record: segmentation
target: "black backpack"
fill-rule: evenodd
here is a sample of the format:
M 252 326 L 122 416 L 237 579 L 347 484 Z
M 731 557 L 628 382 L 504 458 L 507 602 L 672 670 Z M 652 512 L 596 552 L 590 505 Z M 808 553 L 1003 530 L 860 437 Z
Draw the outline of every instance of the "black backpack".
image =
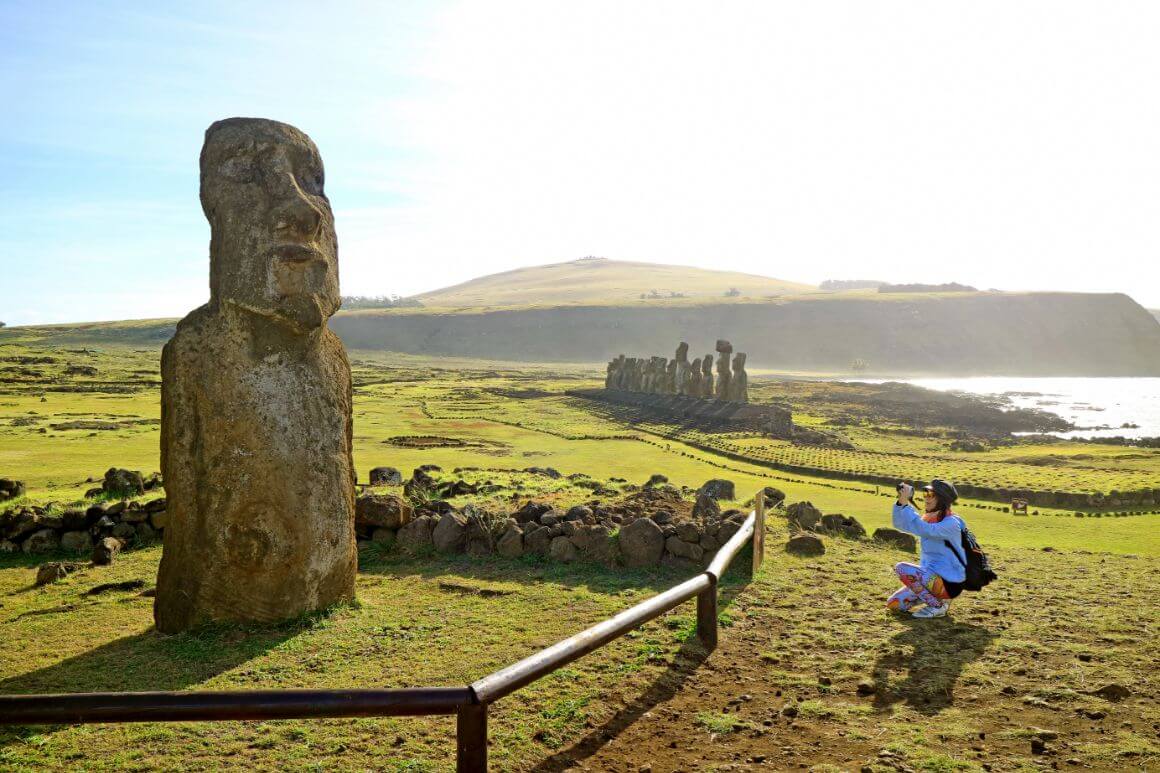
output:
M 981 548 L 977 540 L 964 523 L 961 535 L 961 541 L 962 554 L 957 550 L 948 539 L 943 542 L 948 546 L 965 569 L 965 579 L 961 586 L 962 590 L 978 591 L 997 578 L 997 574 L 992 570 L 987 554 Z M 966 561 L 961 555 L 966 555 Z

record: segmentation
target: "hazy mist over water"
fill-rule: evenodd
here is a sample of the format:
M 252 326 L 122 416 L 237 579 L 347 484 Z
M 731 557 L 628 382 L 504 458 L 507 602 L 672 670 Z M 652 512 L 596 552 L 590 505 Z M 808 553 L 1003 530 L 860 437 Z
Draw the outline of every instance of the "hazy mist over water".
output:
M 1010 407 L 1039 409 L 1055 413 L 1074 423 L 1079 429 L 1070 432 L 1050 433 L 1062 437 L 1160 437 L 1160 377 L 1114 377 L 1102 378 L 1068 377 L 964 377 L 945 378 L 892 379 L 939 391 L 958 392 L 1002 398 Z M 883 379 L 866 379 L 871 383 L 882 383 Z M 1136 424 L 1139 428 L 1125 428 L 1123 424 Z

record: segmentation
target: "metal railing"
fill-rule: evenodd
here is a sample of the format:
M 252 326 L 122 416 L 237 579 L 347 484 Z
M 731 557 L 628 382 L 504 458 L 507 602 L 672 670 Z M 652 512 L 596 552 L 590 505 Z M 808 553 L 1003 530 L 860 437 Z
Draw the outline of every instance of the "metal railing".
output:
M 763 492 L 757 493 L 753 511 L 703 572 L 571 637 L 463 687 L 347 690 L 302 690 L 292 689 L 231 691 L 125 692 L 0 696 L 0 724 L 13 725 L 251 720 L 438 715 L 457 715 L 457 771 L 475 773 L 487 770 L 487 718 L 489 705 L 695 597 L 697 598 L 696 635 L 707 651 L 717 647 L 718 607 L 718 582 L 746 543 L 753 543 L 751 572 L 760 569 L 764 551 L 765 521 Z

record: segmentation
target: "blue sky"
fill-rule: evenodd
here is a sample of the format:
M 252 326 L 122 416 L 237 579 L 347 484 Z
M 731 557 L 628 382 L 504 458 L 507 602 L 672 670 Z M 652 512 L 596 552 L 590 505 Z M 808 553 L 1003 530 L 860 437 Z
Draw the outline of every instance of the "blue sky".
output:
M 1160 307 L 1160 145 L 1154 140 L 1160 128 L 1160 9 L 1149 3 L 1092 4 L 1064 2 L 937 4 L 909 8 L 883 3 L 488 2 L 484 3 L 31 2 L 0 0 L 0 277 L 0 319 L 12 324 L 182 315 L 208 297 L 207 228 L 197 201 L 197 160 L 204 129 L 218 118 L 244 114 L 288 121 L 310 134 L 322 150 L 338 230 L 344 294 L 415 293 L 496 271 L 590 255 L 716 267 L 809 282 L 832 278 L 965 282 L 986 288 L 1128 292 L 1147 306 Z

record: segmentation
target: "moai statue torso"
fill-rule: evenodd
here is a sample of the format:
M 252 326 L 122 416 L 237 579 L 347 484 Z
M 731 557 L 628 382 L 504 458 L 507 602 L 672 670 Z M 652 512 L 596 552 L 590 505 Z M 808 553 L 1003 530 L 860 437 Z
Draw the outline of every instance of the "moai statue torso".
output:
M 676 359 L 668 361 L 665 373 L 664 390 L 666 394 L 676 394 L 676 382 L 678 366 Z
M 714 384 L 713 371 L 713 358 L 711 354 L 707 354 L 702 359 L 702 377 L 701 392 L 700 396 L 704 398 L 711 398 L 713 395 Z
M 685 394 L 694 397 L 700 397 L 701 393 L 702 372 L 701 367 L 701 358 L 695 358 L 690 365 L 688 372 L 688 377 Z
M 730 400 L 731 391 L 730 356 L 732 352 L 732 345 L 727 340 L 719 339 L 716 344 L 716 350 L 719 354 L 717 365 L 718 373 L 716 389 L 716 400 Z
M 731 395 L 729 399 L 734 402 L 744 403 L 748 403 L 747 384 L 747 374 L 745 370 L 746 353 L 737 353 L 733 355 L 732 366 Z
M 215 123 L 208 129 L 201 157 L 201 202 L 210 226 L 210 302 L 184 317 L 162 354 L 161 466 L 166 488 L 168 519 L 154 605 L 157 630 L 170 633 L 215 620 L 269 622 L 315 611 L 354 597 L 356 563 L 350 369 L 343 347 L 325 323 L 339 306 L 337 246 L 331 209 L 323 191 L 322 163 L 313 141 L 293 127 L 273 121 L 235 118 Z
M 688 351 L 689 347 L 687 343 L 682 342 L 677 346 L 675 361 L 675 369 L 673 389 L 675 394 L 684 395 L 688 394 L 689 378 L 689 370 Z

